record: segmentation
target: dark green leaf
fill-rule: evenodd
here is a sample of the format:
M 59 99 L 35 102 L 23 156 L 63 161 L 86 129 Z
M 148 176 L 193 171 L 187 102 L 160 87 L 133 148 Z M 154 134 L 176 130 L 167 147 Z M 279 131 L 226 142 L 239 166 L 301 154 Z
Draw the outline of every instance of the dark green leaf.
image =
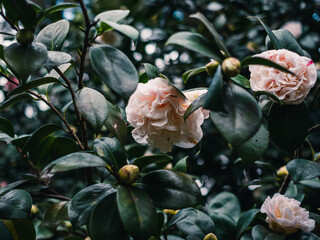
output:
M 200 190 L 198 186 L 191 177 L 181 172 L 177 172 L 169 170 L 157 170 L 148 173 L 138 180 L 135 185 L 146 191 L 150 196 L 154 202 L 155 206 L 163 208 L 172 209 L 179 209 L 194 206 L 198 204 L 201 204 L 203 200 L 201 194 Z
M 120 142 L 115 138 L 110 138 L 107 137 L 103 138 L 95 139 L 93 143 L 93 148 L 96 153 L 101 157 L 106 160 L 106 162 L 110 165 L 112 165 L 115 169 L 117 171 L 123 166 L 127 164 L 126 155 L 125 149 L 124 148 Z
M 189 78 L 199 73 L 206 71 L 206 66 L 201 66 L 201 67 L 193 69 L 191 69 L 182 74 L 182 78 L 185 84 L 187 82 Z
M 56 66 L 59 66 L 63 64 L 69 63 L 72 59 L 71 55 L 68 54 L 68 53 L 57 51 L 48 51 L 48 59 L 46 63 L 45 64 L 46 67 L 49 68 Z
M 253 240 L 253 239 L 250 233 L 248 234 L 246 234 L 242 236 L 240 240 Z
M 173 170 L 182 172 L 186 173 L 187 171 L 187 162 L 188 156 L 187 156 L 183 158 L 178 161 L 173 168 Z
M 29 154 L 30 156 L 30 161 L 39 169 L 40 169 L 52 161 L 51 152 L 51 146 L 55 139 L 55 137 L 49 135 L 49 136 L 46 137 L 32 148 L 31 149 Z
M 105 198 L 116 191 L 112 186 L 108 184 L 101 183 L 97 184 L 91 185 L 83 189 L 79 192 L 72 198 L 68 207 L 68 215 L 71 222 L 74 227 L 78 228 L 83 225 L 89 223 L 89 220 L 94 208 Z M 90 226 L 92 229 L 92 222 Z M 102 212 L 108 212 L 107 210 Z M 94 214 L 97 215 L 97 213 Z M 110 208 L 105 208 L 108 209 Z
M 299 147 L 299 145 L 303 143 L 307 134 L 309 123 L 308 110 L 306 105 L 304 102 L 298 105 L 285 105 L 281 106 L 274 103 L 271 108 L 269 113 L 268 124 L 268 128 L 270 136 L 279 147 L 283 149 L 289 153 L 291 153 Z
M 216 228 L 215 235 L 216 235 L 218 239 L 228 240 L 232 240 L 236 239 L 236 222 L 228 215 L 221 213 L 214 213 L 209 217 L 211 217 L 215 225 L 215 230 Z
M 6 226 L 1 220 L 0 222 L 0 230 L 1 236 L 3 240 L 14 240 L 14 239 L 11 234 L 7 227 Z
M 156 210 L 152 204 L 152 202 L 148 195 L 143 191 L 139 189 L 127 186 L 120 186 L 117 193 L 117 202 L 121 220 L 127 232 L 135 238 L 140 239 L 146 239 L 157 232 L 157 225 L 154 221 L 157 219 L 157 215 Z
M 221 112 L 212 111 L 210 115 L 213 122 L 217 128 L 223 136 L 232 146 L 236 148 L 240 146 L 252 136 L 258 130 L 261 125 L 262 114 L 260 109 L 256 101 L 252 95 L 242 88 L 236 85 L 226 85 L 224 89 L 224 106 L 227 113 Z
M 171 218 L 167 224 L 167 228 L 169 228 L 173 226 L 175 224 L 192 214 L 192 213 L 196 213 L 197 211 L 193 208 L 185 208 L 183 209 L 182 209 Z
M 7 134 L 11 137 L 14 137 L 14 129 L 12 124 L 8 119 L 1 117 L 0 118 L 0 131 Z
M 19 136 L 12 140 L 11 144 L 12 144 L 17 147 L 22 148 L 31 136 L 31 134 L 27 134 Z
M 96 167 L 106 167 L 106 164 L 104 160 L 99 157 L 89 153 L 83 152 L 76 152 L 62 157 L 52 162 L 48 165 L 46 167 L 42 172 L 43 173 L 49 170 L 51 173 L 55 173 L 67 171 L 81 168 Z
M 264 227 L 260 225 L 257 225 L 253 227 L 252 232 L 252 236 L 254 240 L 283 240 L 285 239 L 285 235 L 282 235 L 274 233 L 270 231 Z
M 201 35 L 196 33 L 188 32 L 178 32 L 174 34 L 167 40 L 166 45 L 173 44 L 178 45 L 180 46 L 196 52 L 207 57 L 212 58 L 218 61 L 221 61 L 221 55 L 219 51 L 214 49 L 216 48 L 206 39 Z
M 136 88 L 139 80 L 139 76 L 134 66 L 125 54 L 119 50 L 110 46 L 105 45 L 103 46 L 95 46 L 91 47 L 90 51 L 90 55 L 91 63 L 93 67 L 96 72 L 100 77 L 108 86 L 122 97 L 128 99 L 133 92 Z
M 237 224 L 237 239 L 239 239 L 241 235 L 249 226 L 255 217 L 260 211 L 259 209 L 251 209 L 241 214 Z
M 305 196 L 304 191 L 303 193 L 303 188 L 302 188 L 297 184 L 293 184 L 293 183 L 291 180 L 286 190 L 284 195 L 289 198 L 293 198 L 299 201 L 300 202 L 302 202 Z M 306 181 L 308 181 L 307 179 Z
M 144 65 L 146 72 L 147 75 L 149 80 L 159 77 L 160 73 L 160 70 L 156 67 L 153 65 L 148 63 L 144 63 Z
M 32 205 L 32 199 L 30 195 L 25 191 L 21 190 L 11 190 L 11 191 L 7 193 L 0 198 L 0 219 L 29 219 L 31 207 Z
M 44 18 L 53 13 L 58 11 L 62 11 L 62 10 L 70 8 L 79 7 L 79 5 L 78 4 L 70 3 L 62 3 L 64 4 L 60 4 L 52 6 L 44 10 L 43 14 L 40 14 L 38 17 L 38 23 L 44 19 Z
M 192 102 L 187 109 L 184 114 L 184 120 L 186 121 L 189 116 L 198 109 L 203 106 L 204 103 L 206 98 L 206 94 L 203 94 L 201 95 Z
M 296 183 L 302 180 L 306 180 L 318 177 L 320 176 L 320 165 L 319 163 L 308 160 L 302 159 L 292 159 L 287 165 L 287 169 L 290 175 L 292 176 L 294 183 Z
M 21 185 L 27 182 L 29 180 L 20 180 L 9 184 L 5 186 L 0 188 L 0 196 L 6 193 L 12 189 L 16 188 L 16 187 Z
M 81 147 L 79 146 L 77 142 L 76 142 L 70 138 L 64 137 L 59 137 L 55 138 L 51 145 L 51 150 L 50 148 L 51 154 L 51 156 L 53 160 L 71 153 L 81 151 Z
M 209 233 L 213 233 L 215 230 L 215 226 L 212 220 L 209 216 L 202 212 L 198 210 L 193 212 L 183 219 L 176 223 L 178 228 L 182 232 L 187 236 L 191 236 L 198 237 L 195 239 L 202 239 Z
M 85 87 L 77 92 L 75 98 L 75 104 L 77 105 L 78 109 L 81 114 L 94 128 L 96 132 L 99 132 L 101 128 L 104 124 L 108 116 L 109 111 L 108 110 L 108 102 L 104 96 L 99 92 L 93 89 Z
M 212 216 L 213 214 L 220 213 L 225 214 L 231 217 L 236 221 L 238 220 L 241 211 L 240 206 L 239 200 L 238 199 L 233 193 L 227 192 L 221 192 L 210 200 L 208 204 L 207 210 L 209 215 Z
M 22 150 L 23 154 L 27 152 L 41 142 L 44 138 L 53 133 L 59 130 L 63 130 L 62 129 L 60 126 L 53 124 L 47 124 L 40 127 L 40 128 L 36 130 L 28 140 L 24 146 Z
M 245 77 L 239 74 L 233 77 L 231 77 L 231 80 L 236 84 L 244 88 L 249 88 L 247 89 L 251 88 L 250 85 L 250 81 Z
M 59 224 L 68 219 L 67 208 L 67 203 L 66 201 L 62 201 L 53 204 L 47 208 L 46 209 L 42 218 L 43 223 L 50 229 L 51 229 L 55 230 L 58 226 Z
M 47 49 L 53 51 L 60 50 L 67 35 L 69 30 L 69 25 L 70 25 L 68 21 L 64 19 L 63 19 L 48 25 L 39 32 L 36 38 L 37 42 L 41 43 L 47 47 Z
M 109 27 L 127 36 L 133 40 L 135 41 L 138 39 L 139 35 L 139 34 L 138 30 L 133 27 L 129 25 L 124 24 L 120 24 L 111 20 L 112 21 L 105 21 L 101 22 L 101 27 L 104 29 L 108 29 L 108 27 Z M 107 26 L 104 26 L 105 25 Z
M 155 164 L 164 163 L 165 165 L 171 162 L 172 162 L 172 157 L 168 155 L 164 154 L 158 154 L 154 155 L 144 156 L 139 157 L 134 160 L 133 164 L 138 166 L 141 172 L 144 168 L 151 164 Z
M 257 91 L 253 93 L 256 95 L 254 96 L 260 97 L 258 96 L 264 95 L 269 97 L 277 103 L 279 103 L 281 105 L 284 103 L 275 95 L 269 92 L 263 91 Z
M 15 219 L 11 220 L 1 220 L 2 223 L 8 228 L 12 235 L 14 240 L 35 240 L 36 238 L 36 233 L 33 224 L 30 220 L 22 219 Z M 6 240 L 8 239 L 2 239 L 2 231 L 1 233 L 1 239 Z

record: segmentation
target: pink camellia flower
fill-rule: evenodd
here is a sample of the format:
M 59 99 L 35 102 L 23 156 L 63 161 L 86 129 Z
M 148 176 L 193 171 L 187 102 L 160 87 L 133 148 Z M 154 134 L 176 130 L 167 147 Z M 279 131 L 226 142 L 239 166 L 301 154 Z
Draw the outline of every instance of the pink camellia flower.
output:
M 261 212 L 267 214 L 266 222 L 268 222 L 269 226 L 273 231 L 278 232 L 284 233 L 288 235 L 293 233 L 300 229 L 305 232 L 310 232 L 314 229 L 315 225 L 315 221 L 309 218 L 309 212 L 305 209 L 300 207 L 301 202 L 297 201 L 298 200 L 288 198 L 283 195 L 277 193 L 271 198 L 268 196 L 261 207 Z
M 172 144 L 185 148 L 190 148 L 197 144 L 201 139 L 203 135 L 202 130 L 200 126 L 209 115 L 207 110 L 199 109 L 192 113 L 185 122 L 183 116 L 186 110 L 193 100 L 208 90 L 200 90 L 190 91 L 183 94 L 175 87 L 169 84 L 168 80 L 161 78 L 156 78 L 148 81 L 146 84 L 139 83 L 137 88 L 130 98 L 126 109 L 127 119 L 131 125 L 135 128 L 132 132 L 133 138 L 139 143 L 147 143 L 156 147 L 165 153 L 172 151 Z
M 270 50 L 254 56 L 257 57 L 261 57 L 272 61 L 286 68 L 297 75 L 296 76 L 277 70 L 277 69 L 261 65 L 250 65 L 249 70 L 251 73 L 250 80 L 250 84 L 253 91 L 266 91 L 275 95 L 286 104 L 300 104 L 305 99 L 311 88 L 315 85 L 317 78 L 317 73 L 315 65 L 312 60 L 285 49 L 278 50 Z

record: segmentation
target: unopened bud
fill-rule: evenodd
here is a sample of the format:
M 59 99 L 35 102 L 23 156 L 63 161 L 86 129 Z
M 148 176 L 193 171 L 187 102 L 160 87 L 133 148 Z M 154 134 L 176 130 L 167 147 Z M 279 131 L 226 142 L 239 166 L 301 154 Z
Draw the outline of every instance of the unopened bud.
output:
M 32 43 L 34 39 L 34 35 L 32 31 L 25 29 L 22 29 L 18 30 L 18 31 L 16 35 L 16 39 L 18 43 L 19 42 L 21 45 L 25 45 L 24 46 Z
M 172 209 L 163 209 L 163 212 L 170 215 L 175 215 L 176 213 L 176 211 Z
M 288 172 L 286 166 L 283 166 L 279 168 L 277 172 L 277 175 L 280 177 L 288 175 Z
M 39 211 L 39 209 L 36 205 L 32 205 L 31 209 L 31 213 L 32 215 L 36 215 Z
M 70 221 L 64 221 L 64 223 L 65 227 L 70 228 L 72 227 L 72 225 Z
M 237 59 L 233 57 L 228 57 L 230 58 L 226 58 L 222 63 L 222 70 L 225 75 L 229 77 L 232 77 L 238 75 L 240 73 L 241 65 L 240 61 Z
M 206 71 L 209 76 L 213 77 L 217 68 L 220 64 L 218 61 L 214 60 L 210 62 L 206 65 Z
M 125 165 L 119 170 L 118 175 L 119 173 L 119 178 L 122 183 L 131 184 L 135 182 L 139 177 L 140 171 L 139 173 L 139 168 L 135 165 Z
M 211 233 L 210 233 L 206 235 L 203 240 L 218 240 L 215 234 Z

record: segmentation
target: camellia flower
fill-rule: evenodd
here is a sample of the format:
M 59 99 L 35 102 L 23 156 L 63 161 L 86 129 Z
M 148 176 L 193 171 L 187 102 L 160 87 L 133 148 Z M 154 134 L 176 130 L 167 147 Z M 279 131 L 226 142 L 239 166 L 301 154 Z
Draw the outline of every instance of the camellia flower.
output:
M 126 108 L 127 120 L 135 128 L 132 132 L 133 138 L 139 143 L 147 143 L 156 147 L 165 153 L 172 151 L 172 144 L 185 148 L 190 148 L 196 145 L 201 139 L 203 135 L 201 125 L 206 117 L 208 119 L 209 112 L 200 108 L 191 114 L 185 122 L 183 116 L 186 110 L 193 100 L 199 96 L 207 92 L 207 90 L 200 90 L 188 91 L 183 94 L 175 87 L 169 84 L 168 80 L 161 78 L 156 78 L 148 81 L 146 84 L 139 83 L 136 90 L 131 96 Z
M 286 197 L 278 193 L 277 193 L 271 198 L 268 196 L 261 207 L 261 212 L 267 214 L 266 220 L 269 224 L 269 226 L 273 231 L 278 232 L 284 233 L 288 235 L 293 233 L 300 229 L 305 232 L 310 232 L 314 229 L 315 225 L 315 221 L 309 218 L 309 212 L 305 209 L 300 207 L 301 202 L 297 201 L 297 200 Z
M 286 104 L 300 104 L 305 99 L 311 88 L 315 85 L 317 78 L 317 72 L 314 64 L 312 60 L 285 49 L 278 50 L 270 50 L 254 56 L 257 57 L 261 57 L 272 61 L 286 68 L 297 75 L 296 76 L 277 70 L 277 69 L 261 65 L 250 65 L 249 70 L 251 73 L 250 80 L 250 84 L 253 91 L 266 91 L 275 95 Z

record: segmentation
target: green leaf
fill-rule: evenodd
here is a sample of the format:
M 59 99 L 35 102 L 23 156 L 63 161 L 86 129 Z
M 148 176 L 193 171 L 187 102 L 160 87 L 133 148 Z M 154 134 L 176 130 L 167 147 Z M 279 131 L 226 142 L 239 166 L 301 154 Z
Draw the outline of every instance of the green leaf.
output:
M 225 111 L 224 105 L 223 102 L 223 81 L 222 77 L 221 66 L 219 65 L 212 80 L 207 93 L 205 99 L 204 98 L 203 108 L 215 111 Z
M 241 214 L 237 224 L 237 239 L 239 239 L 241 235 L 249 226 L 257 214 L 258 213 L 260 212 L 260 209 L 251 209 Z
M 206 66 L 202 66 L 194 69 L 191 69 L 182 74 L 182 78 L 185 84 L 187 82 L 189 78 L 199 73 L 206 71 Z
M 256 65 L 262 65 L 270 67 L 272 67 L 279 70 L 293 75 L 296 76 L 296 74 L 295 74 L 286 68 L 272 61 L 265 58 L 259 57 L 253 57 L 249 56 L 241 61 L 241 66 Z
M 171 218 L 167 224 L 167 228 L 169 228 L 173 226 L 175 224 L 187 217 L 193 213 L 198 213 L 196 212 L 198 211 L 193 208 L 186 208 L 182 209 Z
M 253 240 L 252 236 L 250 235 L 252 234 L 246 234 L 242 236 L 240 240 Z
M 97 155 L 104 159 L 105 159 L 108 164 L 113 166 L 117 172 L 122 166 L 123 166 L 129 163 L 127 163 L 126 153 L 124 148 L 118 139 L 105 137 L 106 138 L 103 138 L 95 139 L 93 143 L 93 148 Z
M 39 32 L 36 38 L 36 41 L 46 46 L 48 50 L 55 51 L 59 51 L 60 50 L 67 35 L 69 30 L 69 25 L 70 25 L 68 21 L 64 19 L 63 19 L 48 25 Z
M 78 4 L 70 3 L 62 3 L 64 4 L 60 4 L 52 6 L 44 10 L 44 12 L 37 17 L 37 19 L 38 23 L 42 21 L 44 18 L 53 13 L 58 11 L 62 11 L 62 10 L 70 8 L 79 7 L 79 5 Z
M 108 110 L 108 102 L 104 96 L 99 92 L 93 89 L 85 87 L 86 88 L 81 89 L 76 93 L 75 100 L 75 104 L 77 105 L 78 109 L 81 114 L 94 128 L 96 132 L 99 132 L 102 127 L 104 124 L 108 116 L 109 111 Z
M 96 72 L 105 83 L 114 91 L 118 94 L 125 99 L 129 98 L 136 88 L 139 80 L 138 74 L 134 66 L 125 54 L 119 50 L 110 46 L 105 45 L 101 46 L 97 45 L 90 48 L 90 55 L 91 63 L 93 67 Z
M 11 190 L 11 191 L 7 193 L 0 198 L 0 219 L 29 219 L 31 207 L 32 205 L 32 199 L 30 195 L 26 191 L 20 190 Z
M 283 240 L 285 239 L 285 235 L 282 235 L 274 233 L 270 231 L 264 227 L 260 225 L 257 225 L 253 227 L 252 232 L 252 236 L 254 240 Z
M 9 230 L 6 226 L 1 220 L 0 222 L 0 228 L 1 236 L 3 240 L 14 240 Z
M 219 213 L 225 214 L 229 216 L 234 220 L 237 221 L 239 217 L 241 211 L 240 207 L 240 203 L 238 199 L 233 193 L 227 192 L 221 192 L 210 200 L 208 203 L 207 211 L 210 216 L 214 214 Z
M 268 123 L 268 127 L 270 136 L 278 146 L 289 153 L 293 153 L 293 151 L 299 147 L 299 145 L 303 143 L 307 134 L 308 129 L 309 125 L 309 113 L 306 105 L 304 102 L 298 105 L 285 105 L 281 106 L 274 103 L 271 107 L 269 114 Z
M 7 64 L 12 71 L 17 77 L 21 78 L 24 82 L 29 76 L 31 74 L 37 70 L 47 61 L 48 55 L 46 47 L 43 44 L 35 42 L 26 46 L 23 46 L 16 42 L 17 43 L 13 43 L 4 49 L 4 57 Z
M 177 172 L 169 170 L 157 170 L 148 173 L 138 180 L 134 185 L 135 185 L 147 192 L 154 202 L 155 206 L 163 208 L 172 209 L 179 209 L 194 206 L 203 202 L 200 190 L 198 186 L 191 177 L 181 172 Z
M 245 77 L 239 74 L 233 77 L 231 77 L 231 80 L 236 84 L 244 88 L 248 88 L 248 89 L 252 88 L 250 86 L 250 81 Z
M 46 167 L 42 172 L 43 173 L 47 171 L 52 172 L 50 173 L 55 173 L 67 171 L 81 168 L 96 167 L 106 167 L 106 164 L 104 160 L 97 156 L 84 152 L 76 152 L 62 157 L 52 162 L 48 165 Z
M 226 113 L 222 112 L 212 111 L 210 115 L 211 119 L 219 131 L 222 135 L 232 146 L 236 148 L 240 146 L 251 137 L 258 130 L 261 125 L 262 114 L 260 109 L 256 101 L 252 95 L 242 88 L 236 85 L 226 85 L 224 89 L 224 106 L 226 110 Z
M 90 236 L 92 240 L 111 240 L 115 239 L 120 240 L 125 240 L 127 236 L 120 218 L 119 213 L 117 207 L 116 195 L 115 191 L 111 191 L 109 190 L 107 195 L 105 195 L 103 199 L 96 203 L 91 216 L 89 224 L 89 228 Z
M 206 214 L 198 210 L 193 212 L 189 215 L 183 219 L 176 223 L 178 228 L 182 232 L 188 237 L 189 236 L 193 236 L 197 238 L 195 239 L 203 239 L 208 233 L 212 233 L 215 231 L 215 227 L 213 222 L 211 218 Z
M 188 156 L 187 156 L 183 158 L 178 161 L 173 168 L 173 170 L 182 172 L 187 173 L 187 159 L 190 157 Z
M 43 223 L 50 229 L 55 230 L 58 226 L 59 224 L 68 219 L 67 208 L 67 203 L 66 201 L 62 201 L 52 204 L 51 206 L 47 207 L 42 218 Z
M 112 104 L 109 101 L 108 104 L 109 114 L 104 124 L 110 133 L 112 134 L 124 145 L 126 141 L 127 135 L 127 125 L 120 110 L 117 106 Z
M 159 77 L 160 73 L 160 70 L 156 67 L 154 65 L 147 63 L 142 64 L 144 65 L 146 72 L 147 75 L 149 80 Z
M 206 98 L 206 94 L 203 94 L 201 95 L 192 102 L 188 107 L 184 114 L 184 121 L 186 121 L 189 116 L 198 109 L 203 106 L 204 103 Z
M 294 183 L 296 183 L 302 180 L 306 180 L 318 177 L 320 176 L 320 165 L 319 163 L 308 160 L 302 159 L 292 159 L 287 165 L 287 169 L 290 175 L 292 176 Z
M 55 138 L 51 145 L 50 153 L 52 158 L 52 159 L 56 159 L 60 157 L 64 156 L 71 153 L 81 151 L 81 147 L 73 139 L 65 137 L 59 137 Z
M 260 159 L 263 155 L 267 149 L 269 144 L 269 134 L 267 130 L 262 123 L 259 129 L 258 129 L 256 133 L 243 144 L 238 148 L 236 149 L 238 153 L 241 158 L 245 163 L 245 164 L 249 166 L 251 164 L 255 161 Z
M 0 188 L 0 196 L 3 195 L 9 191 L 27 182 L 29 180 L 20 180 L 9 184 L 5 186 Z
M 248 17 L 251 18 L 258 20 L 264 28 L 272 43 L 273 47 L 277 50 L 277 49 L 281 49 L 284 48 L 282 42 L 279 41 L 271 29 L 265 24 L 264 24 L 262 20 L 256 17 Z
M 4 133 L 5 133 L 11 137 L 14 137 L 14 129 L 12 124 L 8 119 L 1 117 L 0 118 L 0 131 Z
M 304 191 L 303 193 L 303 188 L 302 188 L 296 184 L 295 184 L 291 181 L 290 181 L 288 186 L 284 194 L 285 196 L 289 198 L 293 198 L 299 201 L 300 202 L 302 202 L 305 196 Z M 305 181 L 309 181 L 311 180 L 307 180 Z
M 91 185 L 83 189 L 79 192 L 72 198 L 68 207 L 68 215 L 71 222 L 74 227 L 78 228 L 85 224 L 88 224 L 91 215 L 94 209 L 102 200 L 111 194 L 117 191 L 109 184 L 100 183 L 98 184 Z M 104 214 L 109 211 L 104 211 L 103 210 Z M 90 226 L 92 229 L 92 222 Z M 109 209 L 109 207 L 105 209 Z M 97 213 L 94 214 L 97 215 Z
M 59 51 L 48 51 L 48 59 L 46 63 L 45 64 L 46 67 L 49 68 L 56 66 L 59 66 L 63 64 L 69 63 L 72 59 L 71 55 L 70 55 L 67 53 Z
M 277 96 L 272 93 L 264 91 L 257 91 L 253 93 L 255 94 L 254 95 L 258 97 L 262 95 L 268 96 L 270 98 L 277 103 L 279 103 L 281 106 L 283 103 Z
M 33 224 L 30 220 L 22 219 L 15 219 L 11 220 L 1 220 L 0 222 L 2 222 L 10 232 L 13 238 L 11 239 L 18 240 L 22 239 L 25 240 L 35 240 L 36 238 L 36 233 Z M 3 236 L 1 230 L 1 237 Z M 1 239 L 6 240 L 8 240 L 6 239 L 1 238 Z
M 99 14 L 94 18 L 94 21 L 109 21 L 118 22 L 123 19 L 127 16 L 129 15 L 130 11 L 128 10 L 108 10 L 110 11 L 106 11 Z
M 60 126 L 53 124 L 47 124 L 40 127 L 40 128 L 35 131 L 25 144 L 22 150 L 23 153 L 26 153 L 38 144 L 46 137 L 51 134 L 59 130 L 63 130 L 62 129 Z
M 305 56 L 304 54 L 304 50 L 302 49 L 297 41 L 291 32 L 285 29 L 277 29 L 279 30 L 274 30 L 272 31 L 275 36 L 282 45 L 282 48 L 289 50 L 298 54 L 301 56 Z M 267 48 L 270 49 L 272 49 L 272 44 L 269 37 L 267 36 L 265 40 Z
M 147 239 L 152 235 L 157 232 L 157 225 L 154 221 L 157 219 L 157 215 L 156 210 L 152 204 L 152 202 L 148 195 L 143 191 L 139 189 L 127 186 L 120 186 L 117 193 L 117 202 L 121 220 L 127 232 L 135 238 L 140 239 Z
M 29 156 L 30 154 L 30 161 L 39 169 L 40 169 L 52 161 L 51 152 L 51 146 L 55 139 L 55 137 L 49 135 L 49 136 L 46 137 L 32 148 L 30 151 Z
M 218 61 L 221 61 L 221 55 L 210 42 L 201 35 L 196 33 L 188 32 L 178 32 L 174 34 L 167 40 L 166 45 L 173 44 L 183 47 L 196 52 L 209 58 L 212 58 Z
M 140 171 L 141 171 L 149 165 L 154 164 L 161 164 L 165 165 L 171 162 L 172 162 L 172 157 L 168 155 L 164 154 L 156 154 L 154 155 L 142 156 L 135 159 L 133 163 L 135 165 L 139 167 Z
M 15 96 L 7 100 L 0 105 L 0 111 L 9 107 L 17 103 L 24 101 L 33 100 L 33 97 L 28 94 L 21 94 L 16 96 Z
M 61 82 L 55 78 L 51 77 L 46 77 L 42 78 L 39 78 L 31 81 L 19 86 L 9 93 L 7 96 L 8 97 L 22 93 L 37 87 L 45 84 L 54 83 L 58 83 L 60 84 Z
M 230 54 L 228 50 L 224 44 L 220 36 L 214 27 L 209 21 L 202 13 L 198 12 L 189 16 L 192 18 L 195 18 L 200 20 L 206 27 L 212 35 L 216 44 L 219 48 L 219 49 L 223 51 L 226 56 L 226 57 L 230 57 Z
M 113 21 L 107 21 L 103 20 L 101 23 L 101 27 L 104 29 L 108 29 L 108 27 L 110 27 L 115 30 L 127 36 L 132 39 L 132 40 L 137 41 L 139 36 L 139 31 L 135 28 L 129 25 L 123 24 L 119 24 Z M 105 25 L 107 26 L 104 26 Z
M 209 217 L 211 217 L 215 225 L 216 230 L 215 235 L 216 235 L 218 239 L 228 240 L 232 240 L 236 239 L 236 222 L 228 215 L 221 213 L 214 213 Z

